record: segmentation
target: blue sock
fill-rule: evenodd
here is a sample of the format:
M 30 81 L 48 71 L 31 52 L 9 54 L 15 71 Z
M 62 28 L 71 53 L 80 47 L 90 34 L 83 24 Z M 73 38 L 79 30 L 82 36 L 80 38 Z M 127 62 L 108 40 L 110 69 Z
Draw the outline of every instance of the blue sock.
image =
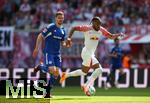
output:
M 56 78 L 52 75 L 51 74 L 49 82 L 46 88 L 46 93 L 49 94 L 50 94 L 51 91 L 54 85 Z

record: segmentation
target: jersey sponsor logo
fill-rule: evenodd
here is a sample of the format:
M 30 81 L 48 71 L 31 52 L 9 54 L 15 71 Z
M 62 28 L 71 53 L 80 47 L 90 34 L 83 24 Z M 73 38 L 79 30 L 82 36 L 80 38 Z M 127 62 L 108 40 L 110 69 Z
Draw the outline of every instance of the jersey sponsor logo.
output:
M 94 36 L 89 39 L 93 40 L 99 40 L 99 38 L 95 36 Z
M 53 38 L 58 39 L 62 39 L 62 37 L 57 36 L 53 36 Z

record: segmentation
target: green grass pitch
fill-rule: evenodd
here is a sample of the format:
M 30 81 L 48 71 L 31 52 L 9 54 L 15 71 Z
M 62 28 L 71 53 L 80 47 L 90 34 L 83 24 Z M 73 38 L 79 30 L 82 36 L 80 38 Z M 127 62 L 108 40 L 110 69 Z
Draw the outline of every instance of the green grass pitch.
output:
M 67 87 L 65 88 L 55 87 L 53 91 L 53 98 L 51 99 L 46 99 L 40 98 L 42 99 L 31 98 L 27 99 L 27 98 L 22 99 L 20 98 L 15 99 L 11 98 L 10 99 L 6 99 L 5 96 L 0 96 L 0 103 L 150 103 L 150 88 L 142 89 L 129 88 L 127 89 L 118 89 L 114 88 L 107 90 L 102 89 L 104 88 L 96 88 L 96 94 L 93 96 L 88 97 L 84 95 L 85 94 L 81 91 L 80 87 Z

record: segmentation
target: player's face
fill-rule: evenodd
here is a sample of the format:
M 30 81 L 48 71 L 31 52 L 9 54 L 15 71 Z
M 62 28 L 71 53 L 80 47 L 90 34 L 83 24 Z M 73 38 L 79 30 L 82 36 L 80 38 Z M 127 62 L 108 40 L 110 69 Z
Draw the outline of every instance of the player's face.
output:
M 93 28 L 97 31 L 101 28 L 100 27 L 101 24 L 99 20 L 93 20 L 92 23 L 93 24 Z
M 56 23 L 59 25 L 62 25 L 64 20 L 64 15 L 59 15 L 54 19 L 56 19 Z

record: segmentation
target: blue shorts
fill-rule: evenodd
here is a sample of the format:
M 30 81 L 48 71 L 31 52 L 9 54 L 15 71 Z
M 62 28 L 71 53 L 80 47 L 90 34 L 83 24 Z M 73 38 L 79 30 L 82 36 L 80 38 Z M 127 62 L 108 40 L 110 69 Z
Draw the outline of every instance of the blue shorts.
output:
M 57 66 L 55 67 L 61 68 L 62 61 L 61 56 L 62 55 L 53 55 L 46 53 L 44 55 L 44 65 L 46 65 L 48 67 L 53 66 Z
M 122 68 L 122 64 L 118 64 L 114 65 L 112 63 L 111 68 L 111 70 L 121 69 Z

